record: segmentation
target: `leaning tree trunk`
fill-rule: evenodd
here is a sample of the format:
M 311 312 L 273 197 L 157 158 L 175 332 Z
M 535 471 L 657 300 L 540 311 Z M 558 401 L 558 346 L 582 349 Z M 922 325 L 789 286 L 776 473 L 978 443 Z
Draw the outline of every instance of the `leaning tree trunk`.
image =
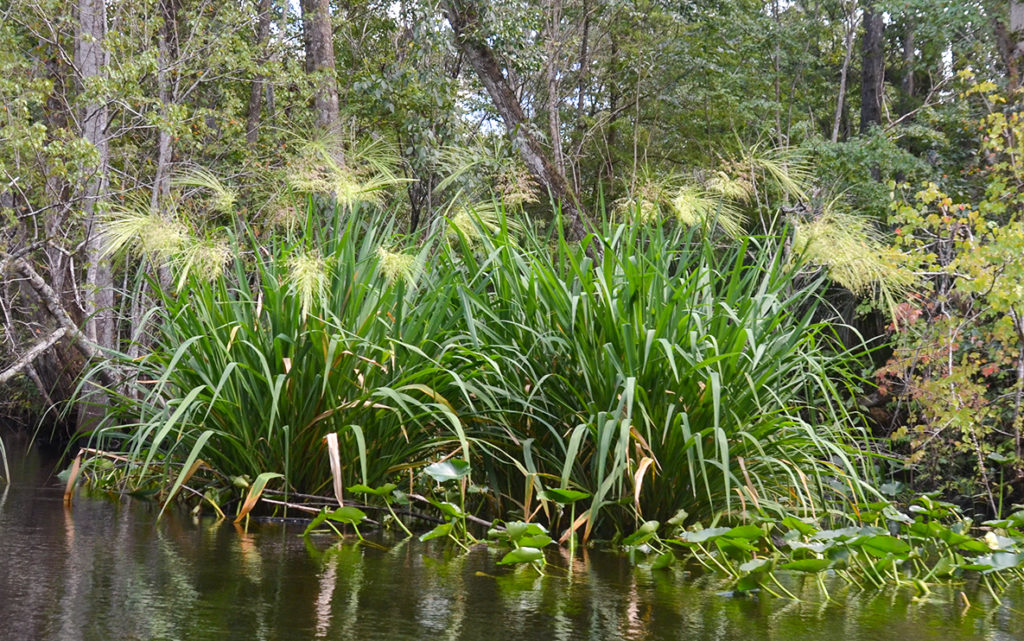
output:
M 301 0 L 306 72 L 314 77 L 315 86 L 314 97 L 317 127 L 331 133 L 337 133 L 340 127 L 339 102 L 334 53 L 332 27 L 329 0 Z
M 860 133 L 867 133 L 873 125 L 882 124 L 882 106 L 884 71 L 884 15 L 881 9 L 875 6 L 873 2 L 868 2 L 864 8 L 863 13 L 864 33 L 862 43 L 861 97 L 861 112 Z
M 532 174 L 560 205 L 566 226 L 566 238 L 578 242 L 587 238 L 591 226 L 564 176 L 546 155 L 530 124 L 526 119 L 520 103 L 504 75 L 493 51 L 487 43 L 486 36 L 482 31 L 480 15 L 475 0 L 446 0 L 443 5 L 449 22 L 454 32 L 457 45 L 464 58 L 468 60 L 491 98 L 509 133 L 513 138 L 525 163 Z M 587 244 L 587 253 L 596 259 L 602 255 L 602 249 L 599 243 Z

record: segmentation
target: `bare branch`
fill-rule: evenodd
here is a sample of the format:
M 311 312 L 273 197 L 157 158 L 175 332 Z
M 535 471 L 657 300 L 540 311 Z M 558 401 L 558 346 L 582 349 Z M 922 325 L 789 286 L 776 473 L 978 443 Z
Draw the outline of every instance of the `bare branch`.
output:
M 24 277 L 40 297 L 49 313 L 64 329 L 68 337 L 72 339 L 79 352 L 88 360 L 101 360 L 106 359 L 99 346 L 89 340 L 60 303 L 57 295 L 54 291 L 36 271 L 25 260 L 10 255 L 5 252 L 0 252 L 0 265 L 8 263 Z M 101 369 L 97 371 L 97 376 L 104 385 L 113 386 L 116 382 L 110 373 Z
M 60 327 L 47 338 L 32 347 L 9 368 L 0 373 L 0 385 L 4 384 L 22 370 L 29 366 L 35 359 L 50 348 L 65 336 L 67 330 L 63 327 Z

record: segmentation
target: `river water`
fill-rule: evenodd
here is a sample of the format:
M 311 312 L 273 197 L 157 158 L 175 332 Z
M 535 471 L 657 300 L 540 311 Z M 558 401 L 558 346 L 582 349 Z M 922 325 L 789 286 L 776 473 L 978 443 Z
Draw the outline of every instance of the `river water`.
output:
M 567 559 L 552 553 L 550 576 L 541 576 L 529 568 L 512 569 L 495 565 L 501 554 L 481 546 L 466 553 L 438 544 L 395 540 L 382 545 L 339 544 L 327 536 L 303 540 L 301 526 L 253 522 L 247 532 L 228 523 L 170 513 L 157 522 L 155 506 L 143 502 L 78 496 L 71 510 L 63 506 L 61 486 L 36 456 L 11 453 L 12 486 L 0 488 L 0 641 L 237 640 L 331 639 L 374 640 L 609 640 L 628 639 L 776 641 L 899 641 L 1024 640 L 1024 592 L 1015 587 L 998 607 L 985 592 L 967 588 L 973 606 L 964 610 L 955 605 L 954 589 L 940 587 L 924 601 L 903 590 L 865 593 L 836 584 L 831 589 L 833 600 L 825 600 L 812 581 L 793 580 L 792 587 L 804 601 L 723 596 L 721 582 L 693 578 L 680 568 L 656 572 L 632 566 L 624 556 L 590 551 L 574 562 L 570 576 Z

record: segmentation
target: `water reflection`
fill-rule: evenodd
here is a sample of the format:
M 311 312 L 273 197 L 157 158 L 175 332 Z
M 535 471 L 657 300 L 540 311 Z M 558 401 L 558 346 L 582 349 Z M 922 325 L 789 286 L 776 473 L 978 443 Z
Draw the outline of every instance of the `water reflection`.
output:
M 305 542 L 299 528 L 256 523 L 247 532 L 228 523 L 171 514 L 155 525 L 156 507 L 141 504 L 79 497 L 71 511 L 63 508 L 61 489 L 25 461 L 20 468 L 14 461 L 15 486 L 0 493 L 0 638 L 12 641 L 143 639 L 193 640 L 376 639 L 556 639 L 693 639 L 710 640 L 893 639 L 950 641 L 982 639 L 1006 641 L 1023 637 L 1024 617 L 1013 609 L 1024 597 L 1016 587 L 997 608 L 984 593 L 968 587 L 974 606 L 965 611 L 956 605 L 956 588 L 940 588 L 923 601 L 902 590 L 868 595 L 847 586 L 832 585 L 832 601 L 823 600 L 814 581 L 794 579 L 788 587 L 805 601 L 717 596 L 723 586 L 707 579 L 692 579 L 679 568 L 664 573 L 634 568 L 621 556 L 584 551 L 569 571 L 566 555 L 552 554 L 553 576 L 541 576 L 530 568 L 509 569 L 495 565 L 501 554 L 482 545 L 458 554 L 435 542 L 399 541 L 384 546 L 337 544 L 328 537 Z

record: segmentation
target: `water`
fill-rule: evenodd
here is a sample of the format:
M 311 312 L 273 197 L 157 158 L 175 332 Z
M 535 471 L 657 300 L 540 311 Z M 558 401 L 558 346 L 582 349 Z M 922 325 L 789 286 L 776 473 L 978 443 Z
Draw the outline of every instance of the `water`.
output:
M 1024 593 L 1016 587 L 999 607 L 982 591 L 967 589 L 974 606 L 964 611 L 955 605 L 953 588 L 940 588 L 927 600 L 916 602 L 908 592 L 863 593 L 833 584 L 833 602 L 824 601 L 812 581 L 792 585 L 808 602 L 720 596 L 723 584 L 688 576 L 682 569 L 655 572 L 631 566 L 624 556 L 591 552 L 575 562 L 570 579 L 565 557 L 551 556 L 556 576 L 541 577 L 529 568 L 512 569 L 495 566 L 501 553 L 480 547 L 456 553 L 434 542 L 391 542 L 387 546 L 336 544 L 330 537 L 303 541 L 300 525 L 251 524 L 248 532 L 211 519 L 172 514 L 156 522 L 156 508 L 146 503 L 79 497 L 70 511 L 63 508 L 62 489 L 34 456 L 11 455 L 14 486 L 0 489 L 0 639 L 5 641 L 124 640 L 446 639 L 591 640 L 635 639 L 742 640 L 952 641 L 982 639 L 1005 641 L 1024 639 L 1024 615 L 1014 608 L 1024 604 Z

